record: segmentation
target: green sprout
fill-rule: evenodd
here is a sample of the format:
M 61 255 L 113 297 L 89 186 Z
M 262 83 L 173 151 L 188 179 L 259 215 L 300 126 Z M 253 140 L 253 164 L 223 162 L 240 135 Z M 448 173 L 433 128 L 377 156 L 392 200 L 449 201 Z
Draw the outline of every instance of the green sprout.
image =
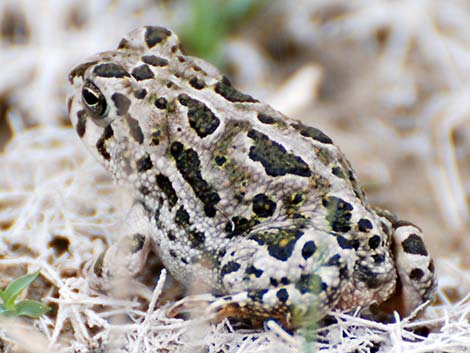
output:
M 33 318 L 37 318 L 52 309 L 36 301 L 28 299 L 16 302 L 17 298 L 22 291 L 36 279 L 40 272 L 40 270 L 36 271 L 36 272 L 19 277 L 10 283 L 5 290 L 0 290 L 0 297 L 3 302 L 0 306 L 0 314 L 7 316 L 27 316 Z
M 211 62 L 219 66 L 223 64 L 220 49 L 227 35 L 244 20 L 267 4 L 267 0 L 193 0 L 190 2 L 191 8 L 191 16 L 180 31 L 180 35 L 185 47 L 191 55 L 202 57 Z

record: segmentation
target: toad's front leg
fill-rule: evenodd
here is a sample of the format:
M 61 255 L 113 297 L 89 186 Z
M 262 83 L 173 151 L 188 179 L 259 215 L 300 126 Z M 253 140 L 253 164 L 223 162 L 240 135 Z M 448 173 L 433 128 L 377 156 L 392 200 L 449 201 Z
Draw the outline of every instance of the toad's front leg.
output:
M 132 208 L 126 220 L 127 226 L 131 225 L 133 231 L 120 238 L 118 242 L 112 245 L 96 257 L 90 260 L 85 266 L 85 273 L 91 287 L 120 297 L 124 297 L 130 295 L 138 295 L 148 299 L 151 294 L 150 290 L 134 278 L 144 269 L 149 251 L 152 247 L 152 241 L 148 231 L 147 215 L 140 203 L 136 203 Z

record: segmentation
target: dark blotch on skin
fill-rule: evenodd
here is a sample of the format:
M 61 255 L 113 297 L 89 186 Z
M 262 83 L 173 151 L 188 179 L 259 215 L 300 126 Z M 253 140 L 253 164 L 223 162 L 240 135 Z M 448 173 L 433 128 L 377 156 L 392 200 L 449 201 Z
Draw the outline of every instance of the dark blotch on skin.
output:
M 365 218 L 358 220 L 358 227 L 359 231 L 363 232 L 367 232 L 373 228 L 373 226 L 371 222 L 367 219 L 363 219 Z
M 341 266 L 341 261 L 340 263 L 341 256 L 338 254 L 334 254 L 336 255 L 331 256 L 326 263 L 326 266 L 330 266 L 339 267 Z
M 341 168 L 337 166 L 336 166 L 332 168 L 332 174 L 333 174 L 338 177 L 342 179 L 346 179 L 346 176 Z
M 199 137 L 203 138 L 211 134 L 216 130 L 220 123 L 220 121 L 210 109 L 203 103 L 195 99 L 190 98 L 187 94 L 181 94 L 178 96 L 178 100 L 182 105 L 187 107 L 188 109 L 187 115 L 190 126 L 194 129 Z
M 280 302 L 284 303 L 287 302 L 287 301 L 289 297 L 287 290 L 284 288 L 280 288 L 276 293 L 276 295 Z
M 93 267 L 93 271 L 95 275 L 99 278 L 105 277 L 104 276 L 104 267 L 103 269 L 104 264 L 104 260 L 105 252 L 102 252 L 98 257 L 94 263 Z
M 240 268 L 240 264 L 237 264 L 239 263 L 232 261 L 230 261 L 222 267 L 221 271 L 221 275 L 222 277 L 229 273 L 236 271 Z
M 345 233 L 351 230 L 350 220 L 352 215 L 351 212 L 353 210 L 353 206 L 349 203 L 340 198 L 333 196 L 328 196 L 322 200 L 323 206 L 327 208 L 328 212 L 326 218 L 330 225 L 333 231 L 341 233 Z
M 166 233 L 167 236 L 170 241 L 175 241 L 176 239 L 175 235 L 170 231 Z
M 120 116 L 126 115 L 128 111 L 131 104 L 131 101 L 124 95 L 120 93 L 117 92 L 112 94 L 111 98 L 113 101 L 117 110 L 117 115 Z
M 142 144 L 144 140 L 144 136 L 140 127 L 139 122 L 135 119 L 127 115 L 126 118 L 130 133 L 133 138 L 137 143 Z
M 202 178 L 200 161 L 197 152 L 191 148 L 185 149 L 183 145 L 179 142 L 173 142 L 170 148 L 172 156 L 175 158 L 176 164 L 178 170 L 191 187 L 196 195 L 204 205 L 206 216 L 211 217 L 215 216 L 215 205 L 220 201 L 220 197 L 208 183 Z
M 262 113 L 258 113 L 257 117 L 259 121 L 265 124 L 274 124 L 276 120 L 272 117 L 268 115 Z
M 163 97 L 159 97 L 161 98 L 156 99 L 154 105 L 159 109 L 166 109 L 167 107 L 167 100 Z
M 151 48 L 157 44 L 161 42 L 169 36 L 171 35 L 171 32 L 167 29 L 162 27 L 154 26 L 147 26 L 146 28 L 145 37 L 145 41 L 148 47 Z
M 81 110 L 77 112 L 77 117 L 76 130 L 79 137 L 82 138 L 84 135 L 86 131 L 86 123 L 85 110 Z
M 147 154 L 138 160 L 136 164 L 138 172 L 140 173 L 144 172 L 153 168 L 153 164 L 149 155 Z
M 305 137 L 309 137 L 313 139 L 322 143 L 328 144 L 332 144 L 333 142 L 329 137 L 320 130 L 316 128 L 304 125 L 302 123 L 298 122 L 298 123 L 291 125 L 297 130 L 298 130 L 301 135 Z
M 169 178 L 162 174 L 157 174 L 156 178 L 156 182 L 158 186 L 161 190 L 166 196 L 170 207 L 171 208 L 175 205 L 178 199 L 177 195 L 173 187 Z
M 276 208 L 276 203 L 271 200 L 267 195 L 263 194 L 257 194 L 253 199 L 252 203 L 253 211 L 257 216 L 262 217 L 269 217 L 273 215 Z
M 305 260 L 306 260 L 311 257 L 315 253 L 316 249 L 316 245 L 315 245 L 314 241 L 309 241 L 305 243 L 302 249 L 302 255 Z
M 175 223 L 181 226 L 188 226 L 190 223 L 190 217 L 188 213 L 184 208 L 183 206 L 180 206 L 176 212 L 175 217 Z
M 373 256 L 372 254 L 373 261 L 374 259 L 375 264 L 380 264 L 384 262 L 385 260 L 385 255 L 383 254 L 374 254 Z
M 240 92 L 234 88 L 232 86 L 229 80 L 225 77 L 223 77 L 222 81 L 218 82 L 215 87 L 215 92 L 219 94 L 226 99 L 232 102 L 249 102 L 251 103 L 259 101 L 246 94 Z
M 424 276 L 424 272 L 419 268 L 414 268 L 410 273 L 409 275 L 410 279 L 415 280 L 413 281 L 417 281 L 419 280 Z
M 138 234 L 134 234 L 133 238 L 134 244 L 133 249 L 132 247 L 131 252 L 135 254 L 136 253 L 142 249 L 145 243 L 145 236 L 141 234 L 137 233 Z
M 256 130 L 253 129 L 248 132 L 248 137 L 254 140 L 254 146 L 250 146 L 249 156 L 252 160 L 260 162 L 263 166 L 267 174 L 271 176 L 282 176 L 288 174 L 292 174 L 307 177 L 311 176 L 311 172 L 307 164 L 303 161 L 301 157 L 295 155 L 287 152 L 285 148 L 280 144 L 274 141 L 270 140 L 267 136 Z
M 129 43 L 127 39 L 123 38 L 119 43 L 117 48 L 118 50 L 121 49 L 129 49 L 130 47 Z
M 222 166 L 226 161 L 226 157 L 222 156 L 216 156 L 215 159 L 215 161 L 218 166 Z
M 164 58 L 153 55 L 144 55 L 146 56 L 142 56 L 142 61 L 146 64 L 151 65 L 156 67 L 160 67 L 167 66 L 168 64 L 168 60 Z
M 290 199 L 289 201 L 292 205 L 296 205 L 300 204 L 303 200 L 303 194 L 299 193 L 294 193 L 296 194 L 292 194 Z
M 377 288 L 383 284 L 378 280 L 377 275 L 377 274 L 373 272 L 370 266 L 365 266 L 358 264 L 355 269 L 355 274 L 358 279 L 365 283 L 369 288 L 373 289 Z
M 204 245 L 205 240 L 205 236 L 204 233 L 201 232 L 196 230 L 190 230 L 188 236 L 189 241 L 191 242 L 191 246 L 194 248 L 198 248 Z
M 325 265 L 327 266 L 331 266 L 336 268 L 339 269 L 339 276 L 340 280 L 344 280 L 348 278 L 348 274 L 347 267 L 344 262 L 341 261 L 341 259 L 340 255 L 336 254 L 329 259 Z M 322 288 L 326 288 L 326 284 L 322 282 Z M 335 286 L 336 288 L 339 286 Z
M 268 245 L 268 251 L 270 255 L 282 261 L 287 261 L 290 257 L 292 254 L 295 244 L 296 243 L 291 241 L 284 246 L 280 246 L 277 244 L 272 244 Z
M 275 258 L 282 261 L 286 261 L 291 256 L 297 241 L 304 233 L 300 231 L 293 229 L 279 229 L 278 231 L 264 232 L 251 235 L 249 239 L 256 241 L 260 245 L 267 245 L 267 249 L 270 255 Z
M 346 238 L 340 235 L 339 234 L 336 238 L 339 246 L 343 249 L 353 249 L 357 250 L 359 247 L 359 242 L 357 239 L 353 240 L 349 240 Z
M 201 79 L 200 79 L 195 76 L 189 80 L 189 84 L 194 88 L 199 90 L 204 88 L 205 86 L 205 82 Z
M 154 75 L 152 71 L 147 65 L 144 64 L 137 67 L 132 70 L 132 75 L 135 79 L 139 81 L 143 80 L 150 79 L 154 78 Z
M 111 157 L 107 150 L 106 151 L 105 143 L 108 139 L 112 137 L 114 133 L 112 127 L 108 124 L 104 129 L 102 134 L 98 140 L 96 144 L 97 149 L 98 151 L 106 161 L 111 159 Z
M 404 251 L 410 254 L 416 254 L 424 256 L 427 256 L 428 254 L 427 250 L 421 237 L 415 234 L 410 234 L 407 239 L 405 239 L 402 243 L 402 244 Z
M 269 290 L 265 289 L 260 290 L 252 291 L 248 292 L 247 297 L 253 300 L 258 302 L 263 303 L 263 297 L 267 292 Z
M 374 250 L 375 249 L 380 246 L 381 242 L 381 237 L 378 235 L 374 235 L 370 238 L 369 238 L 368 242 L 370 249 Z
M 138 99 L 144 99 L 146 97 L 147 93 L 146 89 L 142 88 L 143 89 L 138 89 L 134 91 L 134 97 Z
M 160 130 L 156 130 L 151 133 L 150 140 L 150 145 L 155 146 L 159 145 L 161 136 L 161 132 Z
M 252 274 L 257 278 L 261 277 L 264 271 L 255 267 L 255 266 L 252 265 L 248 267 L 245 272 L 249 275 Z
M 79 77 L 83 77 L 84 74 L 87 69 L 91 66 L 95 65 L 98 61 L 94 61 L 90 62 L 79 65 L 73 69 L 70 73 L 68 77 L 68 79 L 71 84 L 73 83 L 73 79 L 78 76 Z
M 228 234 L 227 235 L 228 238 L 232 238 L 234 236 L 248 233 L 251 228 L 259 223 L 258 221 L 253 220 L 249 220 L 243 217 L 235 216 L 231 218 L 231 221 L 227 222 L 225 229 L 225 230 Z
M 117 64 L 113 63 L 105 63 L 95 66 L 94 70 L 93 71 L 97 76 L 102 77 L 112 77 L 117 78 L 130 77 L 129 73 L 121 66 Z
M 139 189 L 139 193 L 143 195 L 148 195 L 152 192 L 145 186 L 140 186 Z
M 428 270 L 432 273 L 434 273 L 435 269 L 434 263 L 432 259 L 431 259 L 429 264 L 428 266 Z

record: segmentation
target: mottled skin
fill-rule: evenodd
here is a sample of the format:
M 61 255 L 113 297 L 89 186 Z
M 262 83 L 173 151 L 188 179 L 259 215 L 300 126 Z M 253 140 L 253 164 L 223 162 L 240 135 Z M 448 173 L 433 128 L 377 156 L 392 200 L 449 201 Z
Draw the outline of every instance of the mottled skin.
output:
M 104 288 L 111 278 L 121 273 L 136 274 L 144 265 L 149 246 L 155 251 L 173 276 L 187 286 L 197 283 L 214 295 L 209 308 L 224 315 L 279 319 L 287 325 L 297 325 L 304 314 L 312 308 L 319 319 L 332 309 L 348 310 L 383 302 L 394 293 L 398 277 L 401 285 L 403 312 L 408 313 L 419 304 L 432 298 L 435 285 L 433 263 L 423 243 L 421 230 L 410 223 L 399 221 L 390 213 L 370 206 L 346 158 L 330 138 L 320 131 L 284 116 L 266 104 L 236 90 L 214 67 L 200 59 L 182 55 L 177 37 L 170 31 L 160 27 L 143 27 L 132 32 L 122 40 L 117 50 L 101 53 L 74 69 L 70 74 L 71 93 L 68 103 L 71 120 L 84 143 L 117 181 L 134 185 L 136 233 L 110 248 L 95 264 L 94 274 Z

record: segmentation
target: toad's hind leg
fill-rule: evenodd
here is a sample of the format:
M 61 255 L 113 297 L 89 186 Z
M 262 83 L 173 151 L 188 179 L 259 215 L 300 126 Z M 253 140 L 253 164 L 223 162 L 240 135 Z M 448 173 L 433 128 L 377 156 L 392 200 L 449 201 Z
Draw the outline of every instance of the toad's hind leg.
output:
M 316 277 L 317 283 L 310 283 L 311 288 L 307 292 L 301 293 L 297 287 L 293 284 L 286 285 L 274 288 L 243 292 L 218 298 L 209 305 L 208 311 L 215 313 L 218 318 L 230 317 L 241 318 L 248 318 L 261 321 L 272 319 L 279 321 L 281 325 L 287 328 L 293 328 L 298 327 L 306 322 L 315 322 L 326 314 L 329 308 L 326 298 L 325 292 L 322 292 L 322 284 L 320 278 Z
M 203 294 L 186 297 L 173 305 L 168 312 L 168 316 L 173 317 L 187 311 L 191 313 L 193 317 L 199 316 L 219 322 L 225 318 L 248 319 L 256 326 L 265 320 L 272 319 L 279 321 L 281 325 L 287 328 L 297 327 L 301 324 L 300 319 L 304 320 L 308 314 L 312 320 L 316 320 L 325 314 L 318 311 L 322 304 L 319 304 L 319 297 L 312 293 L 307 294 L 300 300 L 299 294 L 294 285 L 287 285 L 276 288 L 252 291 L 245 291 L 231 295 L 227 295 L 218 297 L 208 294 Z
M 205 314 L 217 319 L 228 317 L 259 320 L 276 319 L 285 327 L 295 328 L 307 321 L 315 321 L 321 318 L 337 304 L 342 290 L 350 277 L 346 261 L 338 254 L 333 254 L 328 244 L 321 244 L 317 240 L 318 248 L 313 243 L 319 231 L 307 230 L 298 237 L 289 237 L 285 229 L 275 233 L 271 232 L 258 235 L 252 234 L 235 242 L 228 248 L 220 266 L 221 287 L 218 291 L 223 295 L 206 301 Z M 200 300 L 204 301 L 203 296 L 192 296 L 177 304 L 170 310 L 170 315 L 187 310 L 193 312 L 191 305 Z M 263 242 L 263 246 L 253 242 L 253 238 Z

